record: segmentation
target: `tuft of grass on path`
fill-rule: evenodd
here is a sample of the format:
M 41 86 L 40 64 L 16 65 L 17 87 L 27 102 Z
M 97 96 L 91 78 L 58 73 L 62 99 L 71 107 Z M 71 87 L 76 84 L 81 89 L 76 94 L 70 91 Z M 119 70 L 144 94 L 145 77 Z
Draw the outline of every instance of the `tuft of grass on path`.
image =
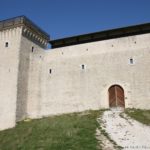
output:
M 144 124 L 149 125 L 150 125 L 150 110 L 146 110 L 136 109 L 127 109 L 126 108 L 125 113 L 131 117 L 132 118 Z
M 98 143 L 95 136 L 96 129 L 99 125 L 96 120 L 102 112 L 100 111 L 90 111 L 87 113 L 76 113 L 57 116 L 49 117 L 41 119 L 32 120 L 29 122 L 19 122 L 15 128 L 6 130 L 0 132 L 0 150 L 97 150 L 98 148 Z

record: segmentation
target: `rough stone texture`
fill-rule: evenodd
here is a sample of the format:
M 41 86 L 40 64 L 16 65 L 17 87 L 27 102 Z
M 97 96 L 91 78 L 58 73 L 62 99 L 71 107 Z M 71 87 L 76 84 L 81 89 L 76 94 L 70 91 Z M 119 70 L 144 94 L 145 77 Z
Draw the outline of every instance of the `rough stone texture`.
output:
M 150 34 L 145 34 L 141 35 L 127 37 L 84 44 L 73 46 L 64 47 L 44 52 L 43 60 L 39 61 L 40 65 L 39 67 L 40 71 L 40 79 L 41 81 L 40 86 L 37 90 L 41 87 L 41 92 L 39 96 L 41 104 L 40 105 L 40 109 L 41 115 L 45 115 L 63 113 L 77 111 L 81 111 L 89 109 L 109 108 L 108 94 L 108 90 L 110 86 L 114 84 L 118 84 L 123 87 L 125 94 L 125 107 L 132 107 L 146 109 L 150 109 L 150 95 L 149 91 L 150 87 L 150 70 L 149 66 L 150 60 L 150 49 L 149 44 Z M 131 65 L 129 62 L 130 58 L 134 58 L 134 64 Z M 83 64 L 86 66 L 84 70 L 82 70 L 81 66 Z M 52 69 L 52 73 L 49 75 L 49 69 Z M 37 68 L 36 62 L 33 68 Z M 32 73 L 36 76 L 39 76 L 39 74 Z M 40 56 L 38 54 L 36 58 Z
M 19 55 L 21 36 L 21 30 L 23 30 L 19 27 L 17 27 L 17 28 L 6 30 L 0 32 L 0 49 L 1 53 L 0 58 L 0 130 L 1 130 L 13 127 L 15 126 L 16 118 L 16 111 L 17 91 L 17 87 L 18 71 L 19 59 Z M 8 47 L 5 47 L 5 43 L 8 42 Z
M 25 38 L 24 39 L 24 44 L 30 45 L 29 48 L 30 57 L 28 77 L 28 82 L 27 91 L 28 95 L 26 101 L 27 99 L 27 116 L 31 118 L 37 118 L 41 117 L 41 104 L 43 96 L 41 95 L 44 93 L 42 87 L 43 83 L 42 85 L 43 80 L 41 75 L 42 73 L 42 68 L 45 64 L 43 58 L 44 60 L 44 50 L 40 47 L 39 46 L 34 44 L 30 41 Z M 32 53 L 31 49 L 32 45 L 34 47 L 34 51 Z M 42 65 L 43 63 L 43 66 Z
M 33 118 L 37 118 L 50 115 L 73 112 L 77 112 L 92 109 L 109 108 L 108 91 L 109 87 L 115 84 L 119 85 L 124 89 L 125 97 L 125 107 L 132 107 L 144 109 L 150 109 L 150 66 L 149 68 L 150 60 L 150 34 L 145 34 L 100 41 L 53 49 L 46 50 L 42 48 L 32 40 L 30 38 L 34 38 L 42 42 L 34 33 L 26 33 L 26 36 L 22 36 L 28 31 L 19 27 L 0 32 L 0 48 L 1 52 L 0 61 L 0 94 L 1 98 L 0 107 L 0 129 L 4 129 L 15 125 L 15 121 L 19 121 L 27 117 Z M 9 42 L 9 47 L 5 49 L 5 42 Z M 130 65 L 130 58 L 133 58 L 134 63 Z M 32 47 L 34 47 L 34 51 L 32 53 Z M 82 65 L 84 65 L 84 69 L 82 69 Z
M 19 121 L 25 118 L 26 116 L 27 105 L 28 91 L 28 86 L 29 70 L 30 56 L 30 52 L 32 49 L 32 45 L 28 44 L 27 40 L 22 35 L 21 42 L 21 46 L 20 48 L 21 50 L 19 55 L 20 59 L 19 67 L 18 71 L 19 69 L 18 80 L 18 89 L 17 102 L 16 119 L 18 121 Z
M 30 58 L 29 83 L 29 87 L 28 107 L 27 111 L 29 117 L 40 117 L 55 114 L 81 111 L 89 109 L 109 108 L 108 94 L 108 90 L 110 86 L 114 84 L 118 84 L 123 87 L 125 94 L 125 107 L 132 107 L 146 109 L 150 109 L 150 93 L 148 92 L 150 88 L 150 68 L 148 67 L 150 62 L 150 49 L 149 44 L 150 34 L 144 34 L 140 35 L 127 37 L 84 44 L 59 48 L 51 50 L 43 51 L 37 48 Z M 129 64 L 130 58 L 133 58 L 134 64 Z M 84 64 L 85 68 L 83 71 L 81 65 Z M 49 69 L 51 69 L 51 74 L 49 73 Z

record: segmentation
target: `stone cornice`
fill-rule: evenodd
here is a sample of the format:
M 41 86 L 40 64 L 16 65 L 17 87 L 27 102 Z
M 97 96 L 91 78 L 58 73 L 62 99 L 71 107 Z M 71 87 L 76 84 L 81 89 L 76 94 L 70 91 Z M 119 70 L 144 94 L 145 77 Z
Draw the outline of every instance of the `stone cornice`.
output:
M 26 26 L 24 26 L 22 31 L 22 35 L 27 38 L 31 41 L 44 48 L 47 46 L 48 40 L 49 39 L 45 39 L 42 35 L 41 37 L 38 33 L 37 35 L 37 32 L 36 32 L 30 28 Z
M 14 28 L 19 27 L 23 27 L 23 29 L 22 34 L 26 37 L 33 41 L 34 43 L 35 41 L 37 45 L 38 44 L 43 47 L 45 47 L 47 44 L 50 38 L 48 34 L 39 27 L 26 17 L 24 16 L 19 16 L 21 17 L 17 17 L 1 21 L 0 22 L 0 31 L 1 31 Z

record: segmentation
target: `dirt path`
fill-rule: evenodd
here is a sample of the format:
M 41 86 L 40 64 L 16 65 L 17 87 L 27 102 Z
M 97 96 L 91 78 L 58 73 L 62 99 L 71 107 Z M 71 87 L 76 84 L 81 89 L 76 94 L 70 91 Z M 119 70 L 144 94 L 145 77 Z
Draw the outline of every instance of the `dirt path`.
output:
M 122 111 L 118 110 L 107 110 L 109 111 L 105 111 L 101 119 L 103 125 L 102 126 L 103 129 L 109 134 L 110 138 L 114 140 L 119 146 L 123 147 L 123 149 L 128 150 L 150 150 L 150 127 L 142 124 L 128 117 L 124 114 L 124 117 L 121 117 L 120 115 Z
M 98 141 L 101 146 L 102 150 L 114 150 L 115 148 L 114 144 L 110 141 L 109 140 L 106 136 L 104 136 L 102 132 L 98 129 L 96 131 L 96 137 Z

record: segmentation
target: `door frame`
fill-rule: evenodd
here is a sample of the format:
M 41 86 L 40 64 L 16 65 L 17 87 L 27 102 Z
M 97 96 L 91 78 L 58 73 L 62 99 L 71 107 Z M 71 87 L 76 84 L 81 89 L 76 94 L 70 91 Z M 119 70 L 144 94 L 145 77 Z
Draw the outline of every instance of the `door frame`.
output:
M 123 87 L 118 84 L 115 84 L 111 85 L 108 89 L 108 98 L 109 108 L 111 108 L 110 103 L 110 95 L 109 97 L 110 91 L 109 93 L 110 88 L 114 87 L 115 89 L 115 97 L 116 95 L 116 86 L 120 88 L 121 88 L 121 89 L 123 92 L 123 97 L 124 107 L 121 108 L 125 108 L 125 92 L 123 88 Z M 116 102 L 116 107 L 118 107 L 117 104 L 117 99 L 116 101 L 115 104 Z

